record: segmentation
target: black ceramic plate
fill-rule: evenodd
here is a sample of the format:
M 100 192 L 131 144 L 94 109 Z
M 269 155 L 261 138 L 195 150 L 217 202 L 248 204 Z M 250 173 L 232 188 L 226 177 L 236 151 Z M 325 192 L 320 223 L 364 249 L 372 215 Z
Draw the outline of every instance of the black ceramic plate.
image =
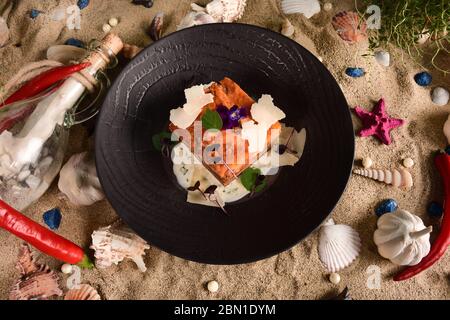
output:
M 217 264 L 231 264 L 251 262 L 271 256 L 289 248 L 311 233 L 330 213 L 343 193 L 351 170 L 354 154 L 354 135 L 347 103 L 337 83 L 328 71 L 311 53 L 295 42 L 277 33 L 258 27 L 240 24 L 210 24 L 187 29 L 171 34 L 148 47 L 126 66 L 112 86 L 102 107 L 96 130 L 96 157 L 98 174 L 108 200 L 127 224 L 151 244 L 173 255 L 199 262 Z M 298 129 L 306 128 L 307 136 L 304 153 L 300 161 L 293 167 L 284 168 L 274 183 L 258 197 L 236 204 L 227 205 L 228 216 L 218 209 L 186 203 L 186 193 L 177 186 L 160 153 L 153 151 L 151 136 L 167 126 L 170 110 L 184 103 L 184 89 L 193 85 L 221 80 L 225 76 L 230 77 L 252 96 L 257 98 L 266 93 L 270 94 L 287 115 L 283 122 Z

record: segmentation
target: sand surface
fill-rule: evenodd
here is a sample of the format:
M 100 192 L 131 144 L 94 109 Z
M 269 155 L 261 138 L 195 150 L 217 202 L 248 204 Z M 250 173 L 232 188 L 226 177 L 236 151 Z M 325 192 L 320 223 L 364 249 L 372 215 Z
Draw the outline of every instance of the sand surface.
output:
M 353 0 L 333 0 L 333 11 L 321 13 L 308 20 L 298 14 L 289 17 L 296 30 L 294 38 L 310 50 L 319 55 L 340 84 L 350 106 L 360 105 L 369 110 L 380 97 L 385 97 L 388 112 L 393 116 L 405 119 L 408 123 L 393 132 L 393 143 L 386 147 L 373 138 L 356 138 L 356 160 L 368 155 L 374 160 L 376 168 L 400 168 L 403 157 L 411 157 L 416 162 L 412 170 L 415 186 L 409 191 L 403 191 L 357 176 L 352 176 L 347 189 L 333 213 L 334 221 L 349 224 L 359 232 L 362 240 L 362 253 L 351 266 L 339 272 L 342 278 L 340 285 L 333 285 L 327 279 L 328 274 L 319 260 L 317 249 L 318 239 L 316 232 L 290 250 L 271 258 L 251 264 L 232 266 L 214 266 L 185 261 L 152 247 L 144 258 L 149 270 L 142 274 L 130 260 L 105 270 L 82 271 L 83 282 L 92 284 L 105 299 L 319 299 L 334 294 L 349 285 L 352 299 L 450 299 L 450 255 L 449 251 L 433 268 L 408 281 L 397 283 L 391 277 L 399 268 L 378 255 L 372 236 L 376 226 L 375 205 L 384 198 L 394 197 L 401 207 L 422 217 L 427 225 L 432 223 L 438 231 L 438 221 L 427 218 L 426 207 L 431 200 L 442 201 L 442 184 L 432 162 L 432 152 L 445 146 L 446 142 L 441 130 L 450 110 L 450 106 L 437 106 L 431 103 L 430 89 L 417 86 L 412 78 L 422 68 L 395 48 L 390 48 L 392 65 L 387 68 L 381 66 L 371 57 L 361 57 L 368 50 L 365 42 L 350 46 L 340 39 L 330 24 L 331 18 L 336 12 L 353 8 Z M 108 1 L 92 0 L 90 5 L 82 11 L 81 30 L 67 30 L 63 22 L 53 21 L 48 14 L 42 14 L 33 21 L 26 13 L 33 8 L 47 12 L 76 3 L 76 0 L 57 0 L 51 1 L 19 0 L 8 20 L 11 31 L 11 42 L 0 50 L 0 85 L 5 83 L 23 64 L 44 58 L 45 51 L 50 45 L 62 43 L 71 36 L 87 41 L 93 38 L 102 39 L 103 33 L 101 27 L 111 17 L 118 17 L 121 23 L 114 30 L 126 42 L 142 46 L 152 43 L 146 31 L 153 16 L 161 10 L 166 14 L 164 34 L 172 33 L 189 8 L 190 1 L 156 0 L 152 9 L 133 5 L 127 0 Z M 119 219 L 106 200 L 89 207 L 77 208 L 61 198 L 55 182 L 44 197 L 25 212 L 36 221 L 42 221 L 42 212 L 57 206 L 63 211 L 63 221 L 58 233 L 88 248 L 92 231 Z M 15 266 L 20 240 L 0 229 L 0 299 L 7 299 L 11 286 L 18 274 Z M 246 12 L 240 21 L 279 31 L 283 18 L 277 0 L 248 0 Z M 87 131 L 81 126 L 72 129 L 68 154 L 87 150 Z M 368 266 L 377 265 L 381 271 L 381 285 L 379 289 L 367 288 Z M 343 72 L 347 66 L 357 66 L 366 68 L 366 76 L 356 79 L 347 77 Z M 450 78 L 433 71 L 434 84 L 450 88 Z M 204 285 L 211 279 L 217 279 L 221 286 L 217 294 L 209 294 Z M 61 264 L 47 256 L 37 253 L 40 259 L 54 268 L 59 268 Z M 442 57 L 450 70 L 450 57 Z M 355 130 L 360 127 L 360 122 L 354 117 Z M 63 288 L 67 276 L 61 275 Z

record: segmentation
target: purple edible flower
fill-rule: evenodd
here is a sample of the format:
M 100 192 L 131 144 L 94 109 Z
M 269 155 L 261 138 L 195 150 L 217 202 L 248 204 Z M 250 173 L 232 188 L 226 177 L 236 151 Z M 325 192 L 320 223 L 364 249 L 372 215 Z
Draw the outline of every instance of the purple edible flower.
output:
M 247 112 L 246 108 L 240 108 L 236 106 L 231 107 L 233 108 L 228 109 L 228 108 L 224 106 L 220 106 L 215 110 L 218 112 L 222 119 L 223 123 L 223 129 L 232 129 L 239 126 L 239 120 L 247 116 Z

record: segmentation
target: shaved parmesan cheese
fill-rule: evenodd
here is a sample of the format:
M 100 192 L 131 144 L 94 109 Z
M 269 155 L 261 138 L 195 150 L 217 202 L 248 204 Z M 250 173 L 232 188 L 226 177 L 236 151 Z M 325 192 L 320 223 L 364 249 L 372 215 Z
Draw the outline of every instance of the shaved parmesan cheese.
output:
M 191 113 L 193 114 L 188 113 L 181 107 L 177 108 L 170 111 L 170 116 L 169 118 L 172 123 L 178 127 L 182 129 L 185 129 L 189 127 L 195 120 L 198 116 L 200 114 L 201 110 L 200 110 L 196 113 Z
M 182 129 L 186 129 L 193 123 L 200 113 L 205 105 L 213 102 L 214 98 L 212 94 L 204 92 L 204 85 L 199 85 L 186 89 L 185 92 L 186 102 L 183 107 L 176 108 L 170 111 L 170 120 L 173 124 Z
M 210 93 L 204 93 L 204 85 L 198 85 L 187 89 L 185 89 L 186 104 L 184 104 L 184 109 L 188 114 L 199 113 L 204 106 L 214 101 L 214 96 Z
M 243 123 L 242 124 L 241 138 L 248 140 L 249 146 L 249 153 L 258 153 L 263 151 L 266 147 L 267 132 L 267 128 L 263 125 L 259 124 L 255 124 L 255 121 L 250 120 Z
M 196 190 L 197 191 L 188 191 L 187 198 L 187 202 L 189 203 L 198 204 L 215 207 L 219 207 L 219 206 L 216 202 L 210 201 L 206 199 L 205 198 L 200 191 Z
M 253 104 L 251 108 L 251 115 L 254 120 L 258 122 L 258 124 L 265 126 L 267 129 L 273 125 L 273 124 L 282 119 L 286 116 L 284 112 L 273 104 L 273 98 L 269 95 L 262 95 L 258 102 Z

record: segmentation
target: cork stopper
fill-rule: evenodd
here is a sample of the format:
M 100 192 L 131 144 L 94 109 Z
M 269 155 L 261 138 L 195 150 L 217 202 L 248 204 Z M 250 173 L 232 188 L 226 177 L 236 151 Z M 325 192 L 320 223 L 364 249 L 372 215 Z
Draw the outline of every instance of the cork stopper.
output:
M 99 50 L 94 51 L 84 60 L 91 63 L 91 67 L 89 69 L 89 73 L 94 74 L 99 70 L 105 68 L 111 60 L 112 56 L 116 56 L 123 48 L 123 43 L 121 39 L 117 35 L 110 33 L 105 36 L 102 40 L 100 45 Z

